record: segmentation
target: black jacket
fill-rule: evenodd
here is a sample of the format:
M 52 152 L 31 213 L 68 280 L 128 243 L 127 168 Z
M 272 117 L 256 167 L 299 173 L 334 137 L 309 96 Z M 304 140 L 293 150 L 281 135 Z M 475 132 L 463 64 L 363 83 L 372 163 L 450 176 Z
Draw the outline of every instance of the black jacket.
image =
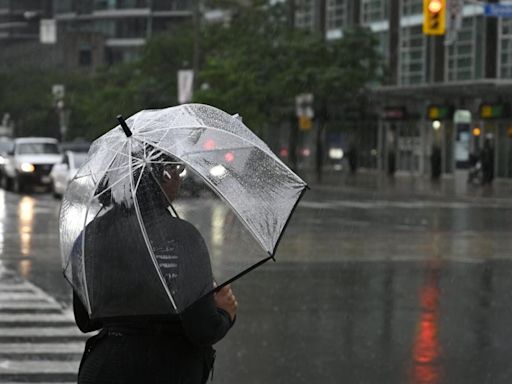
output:
M 170 276 L 165 277 L 168 288 L 179 302 L 179 309 L 187 308 L 179 314 L 172 314 L 170 303 L 155 272 L 145 241 L 142 237 L 138 220 L 132 212 L 116 207 L 89 223 L 86 229 L 85 249 L 86 253 L 85 268 L 93 318 L 89 316 L 78 294 L 74 294 L 74 311 L 76 323 L 82 332 L 101 330 L 98 334 L 88 340 L 79 372 L 79 384 L 126 383 L 188 383 L 193 384 L 205 382 L 213 363 L 214 353 L 212 345 L 223 338 L 232 325 L 229 315 L 224 311 L 216 307 L 212 293 L 206 294 L 211 289 L 213 282 L 207 249 L 201 236 L 191 224 L 171 217 L 163 210 L 156 216 L 144 216 L 147 234 L 162 274 Z M 175 255 L 177 267 L 175 271 L 164 266 L 166 260 L 165 255 Z M 148 208 L 141 207 L 142 212 L 154 212 Z M 191 298 L 205 295 L 195 303 Z

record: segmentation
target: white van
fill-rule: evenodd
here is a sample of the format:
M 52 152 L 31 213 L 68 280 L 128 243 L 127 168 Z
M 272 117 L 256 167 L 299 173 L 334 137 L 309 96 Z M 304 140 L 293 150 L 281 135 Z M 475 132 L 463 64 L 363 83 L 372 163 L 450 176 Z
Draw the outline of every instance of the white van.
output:
M 62 155 L 57 140 L 53 138 L 39 137 L 14 138 L 14 144 L 10 152 L 8 152 L 4 167 L 5 177 L 5 187 L 10 190 L 21 192 L 28 186 L 41 185 L 51 189 L 51 182 L 50 173 L 54 165 L 62 161 Z

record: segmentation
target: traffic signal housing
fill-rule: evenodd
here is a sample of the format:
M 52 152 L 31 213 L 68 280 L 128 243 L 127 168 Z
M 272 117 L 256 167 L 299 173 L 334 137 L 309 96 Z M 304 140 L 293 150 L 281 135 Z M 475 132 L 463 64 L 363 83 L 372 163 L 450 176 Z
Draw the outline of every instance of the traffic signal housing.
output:
M 446 30 L 446 0 L 423 0 L 423 33 L 426 35 L 444 35 Z

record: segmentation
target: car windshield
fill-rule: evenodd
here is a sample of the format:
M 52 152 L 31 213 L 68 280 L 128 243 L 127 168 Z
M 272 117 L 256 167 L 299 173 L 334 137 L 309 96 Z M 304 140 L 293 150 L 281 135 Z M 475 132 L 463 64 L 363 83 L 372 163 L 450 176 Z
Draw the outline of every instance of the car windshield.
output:
M 23 143 L 22 144 L 18 144 L 17 149 L 17 154 L 59 154 L 59 149 L 56 143 Z

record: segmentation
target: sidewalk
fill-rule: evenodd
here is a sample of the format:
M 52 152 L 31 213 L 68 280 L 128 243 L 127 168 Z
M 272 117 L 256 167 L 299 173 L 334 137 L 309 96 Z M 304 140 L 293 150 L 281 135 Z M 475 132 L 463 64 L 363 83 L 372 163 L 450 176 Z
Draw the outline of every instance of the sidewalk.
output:
M 345 171 L 325 171 L 321 181 L 318 181 L 317 176 L 312 172 L 303 172 L 299 174 L 306 180 L 313 191 L 337 191 L 350 194 L 370 194 L 381 197 L 402 199 L 409 198 L 448 199 L 477 200 L 503 200 L 512 201 L 512 179 L 495 179 L 492 185 L 481 186 L 467 183 L 467 173 L 462 171 L 450 176 L 446 176 L 435 182 L 428 177 L 411 175 L 410 173 L 398 173 L 393 177 L 375 170 L 365 169 L 360 169 L 355 176 Z

